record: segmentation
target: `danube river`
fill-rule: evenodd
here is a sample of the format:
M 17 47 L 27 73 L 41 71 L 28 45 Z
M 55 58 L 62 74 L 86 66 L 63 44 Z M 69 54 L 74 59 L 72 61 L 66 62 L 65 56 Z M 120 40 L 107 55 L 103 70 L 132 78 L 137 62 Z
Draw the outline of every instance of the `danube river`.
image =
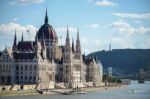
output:
M 126 87 L 116 88 L 106 90 L 102 90 L 93 92 L 88 92 L 87 94 L 77 95 L 45 95 L 29 96 L 21 96 L 5 97 L 0 97 L 2 99 L 150 99 L 150 81 L 146 81 L 145 84 L 138 84 L 137 81 L 132 81 L 130 85 Z

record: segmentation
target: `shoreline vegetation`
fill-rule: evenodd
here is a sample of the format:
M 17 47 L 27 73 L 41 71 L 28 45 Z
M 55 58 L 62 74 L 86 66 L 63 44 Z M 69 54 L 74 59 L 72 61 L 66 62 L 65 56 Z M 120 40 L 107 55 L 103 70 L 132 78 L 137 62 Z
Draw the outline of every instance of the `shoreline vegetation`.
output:
M 27 96 L 38 95 L 42 95 L 43 94 L 39 94 L 36 90 L 21 90 L 17 91 L 0 91 L 0 97 L 9 96 Z M 114 89 L 115 88 L 123 88 L 127 86 L 127 84 L 111 84 L 113 85 L 109 85 L 97 87 L 89 87 L 81 88 L 81 90 L 83 90 L 87 92 L 101 91 Z M 62 94 L 63 92 L 73 90 L 71 89 L 49 89 L 47 94 L 46 94 L 43 95 L 48 95 L 53 95 Z

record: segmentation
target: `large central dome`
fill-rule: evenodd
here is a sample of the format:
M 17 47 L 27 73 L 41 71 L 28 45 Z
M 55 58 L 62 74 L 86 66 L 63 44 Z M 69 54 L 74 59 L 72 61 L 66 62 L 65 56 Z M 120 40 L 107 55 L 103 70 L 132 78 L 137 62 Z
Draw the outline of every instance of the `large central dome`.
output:
M 55 31 L 52 26 L 48 24 L 48 22 L 47 9 L 46 11 L 45 22 L 40 28 L 37 34 L 38 39 L 41 39 L 39 40 L 43 39 L 44 36 L 44 39 L 53 39 L 51 40 L 56 39 L 57 39 L 57 35 Z

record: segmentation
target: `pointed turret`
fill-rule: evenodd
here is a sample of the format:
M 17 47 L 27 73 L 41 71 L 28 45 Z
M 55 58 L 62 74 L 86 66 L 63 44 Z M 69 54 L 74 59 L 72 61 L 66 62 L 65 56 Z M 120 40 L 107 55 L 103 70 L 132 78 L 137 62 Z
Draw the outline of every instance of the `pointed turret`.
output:
M 77 27 L 77 37 L 76 44 L 76 48 L 77 50 L 81 50 L 80 46 L 80 42 L 79 31 Z
M 75 58 L 80 59 L 81 59 L 81 50 L 80 41 L 79 32 L 77 28 L 77 34 L 76 47 L 76 53 Z
M 48 20 L 47 9 L 46 10 L 45 20 L 45 24 L 48 24 Z
M 77 30 L 77 40 L 80 41 L 79 32 L 78 27 Z
M 71 48 L 69 35 L 69 30 L 67 26 L 67 31 L 66 42 L 65 46 L 66 52 L 69 52 L 70 54 Z
M 15 30 L 14 42 L 13 46 L 17 46 L 17 39 L 16 32 Z
M 70 47 L 70 41 L 69 34 L 69 30 L 67 26 L 67 33 L 66 42 L 66 46 Z
M 22 35 L 21 42 L 25 41 L 24 40 L 23 33 L 22 31 Z
M 67 34 L 66 41 L 68 39 L 69 41 L 69 30 L 67 26 Z
M 74 39 L 72 37 L 72 51 L 74 54 L 75 49 L 74 51 Z
M 16 32 L 15 30 L 14 42 L 13 47 L 13 51 L 16 52 L 17 50 L 17 39 Z

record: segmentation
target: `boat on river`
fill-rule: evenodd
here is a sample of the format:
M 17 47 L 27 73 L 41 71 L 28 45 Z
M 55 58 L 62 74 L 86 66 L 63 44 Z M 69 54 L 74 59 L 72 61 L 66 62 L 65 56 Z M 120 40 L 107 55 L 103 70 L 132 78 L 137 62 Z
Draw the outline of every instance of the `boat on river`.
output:
M 121 80 L 123 84 L 130 84 L 131 82 L 131 80 L 129 79 L 123 79 Z

